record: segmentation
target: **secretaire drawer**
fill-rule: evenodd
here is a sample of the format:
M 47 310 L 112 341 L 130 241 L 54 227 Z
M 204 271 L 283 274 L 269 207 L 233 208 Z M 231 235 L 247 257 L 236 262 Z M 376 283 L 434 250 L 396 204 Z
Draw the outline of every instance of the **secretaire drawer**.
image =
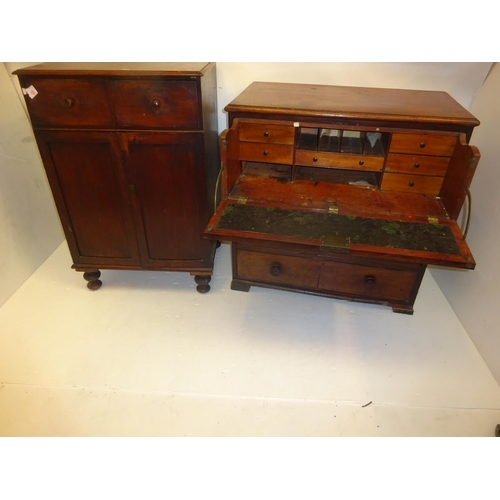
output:
M 452 156 L 457 140 L 456 136 L 428 134 L 393 133 L 390 148 L 390 153 L 400 153 L 415 154 L 437 156 Z
M 34 97 L 26 100 L 32 122 L 35 127 L 65 127 L 69 126 L 86 127 L 110 127 L 113 123 L 113 117 L 109 101 L 106 80 L 93 78 L 81 78 L 77 79 L 67 78 L 47 78 L 23 77 L 23 86 L 27 88 L 33 86 L 37 93 Z
M 446 172 L 450 159 L 446 157 L 418 156 L 401 154 L 389 154 L 388 157 L 385 170 L 387 172 L 395 172 L 419 175 L 444 176 Z
M 238 249 L 236 256 L 236 278 L 238 279 L 278 285 L 299 286 L 310 288 L 316 288 L 322 264 L 318 261 L 310 260 L 306 258 L 247 250 Z
M 136 127 L 192 130 L 201 128 L 197 81 L 181 81 L 145 80 L 117 80 L 110 82 L 112 87 L 118 127 Z
M 405 302 L 409 300 L 414 289 L 418 273 L 418 267 L 407 269 L 390 269 L 338 262 L 325 262 L 318 287 L 323 290 L 356 296 L 370 299 L 400 301 Z
M 239 148 L 241 160 L 276 163 L 292 164 L 293 160 L 293 145 L 269 144 L 261 143 L 241 142 Z
M 426 194 L 433 194 L 438 195 L 443 181 L 443 177 L 413 175 L 399 174 L 385 173 L 382 182 L 381 189 L 387 191 L 395 191 L 412 192 Z
M 239 129 L 239 137 L 241 141 L 279 144 L 294 145 L 295 128 L 291 126 L 272 124 L 264 124 L 252 122 L 241 122 Z
M 296 150 L 295 163 L 299 165 L 317 167 L 375 171 L 381 171 L 384 163 L 384 158 L 380 157 L 360 155 L 342 154 L 306 151 L 302 150 Z

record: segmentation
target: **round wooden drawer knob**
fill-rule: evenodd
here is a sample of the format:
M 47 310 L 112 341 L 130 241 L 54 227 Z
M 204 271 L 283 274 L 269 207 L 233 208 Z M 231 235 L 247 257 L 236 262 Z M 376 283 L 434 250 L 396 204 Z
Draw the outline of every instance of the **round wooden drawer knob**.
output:
M 151 107 L 154 109 L 159 109 L 160 105 L 160 101 L 158 100 L 155 100 L 151 101 Z
M 318 160 L 318 158 L 317 157 L 313 157 L 313 162 L 317 162 Z
M 267 131 L 265 131 L 263 135 L 265 136 L 263 137 L 268 137 L 269 136 L 269 132 Z
M 264 156 L 268 156 L 268 151 L 264 151 L 263 154 Z
M 364 161 L 362 160 L 360 160 L 359 163 L 360 166 L 364 165 Z
M 279 276 L 281 273 L 281 269 L 279 264 L 273 264 L 270 269 L 270 272 L 272 276 Z
M 410 182 L 409 183 L 409 187 L 414 187 L 414 182 L 412 181 Z
M 420 166 L 420 164 L 419 163 L 415 163 L 414 166 L 414 168 L 419 168 Z
M 420 148 L 425 148 L 426 144 L 423 142 L 421 143 L 420 144 Z
M 68 98 L 64 100 L 64 102 L 67 108 L 69 108 L 73 107 L 74 103 L 74 100 L 70 98 Z
M 366 276 L 364 282 L 365 289 L 369 290 L 373 290 L 375 287 L 376 281 L 374 276 Z

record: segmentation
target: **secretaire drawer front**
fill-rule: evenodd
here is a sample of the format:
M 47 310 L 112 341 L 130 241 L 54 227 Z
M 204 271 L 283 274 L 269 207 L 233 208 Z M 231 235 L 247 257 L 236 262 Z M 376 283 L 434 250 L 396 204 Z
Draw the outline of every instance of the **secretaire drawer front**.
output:
M 354 170 L 381 171 L 383 167 L 384 161 L 384 157 L 378 157 L 359 155 L 345 155 L 330 153 L 315 152 L 298 150 L 295 157 L 295 163 L 298 165 L 327 168 L 349 169 Z
M 236 279 L 286 286 L 300 286 L 313 289 L 316 288 L 321 267 L 321 262 L 299 257 L 238 249 L 236 261 Z
M 426 194 L 439 194 L 443 181 L 443 177 L 399 174 L 385 173 L 382 182 L 381 189 L 387 191 L 393 191 L 412 192 Z
M 293 145 L 270 144 L 246 142 L 240 142 L 239 148 L 241 160 L 254 161 L 269 163 L 277 163 L 292 164 L 293 160 Z
M 319 281 L 319 289 L 335 293 L 335 292 L 377 300 L 399 301 L 406 302 L 411 299 L 418 273 L 417 268 L 409 270 L 390 269 L 338 262 L 325 262 Z
M 294 145 L 295 127 L 291 126 L 272 124 L 265 124 L 250 122 L 241 122 L 239 129 L 239 137 L 241 141 L 267 143 L 291 145 Z
M 113 93 L 118 127 L 135 127 L 173 129 L 183 129 L 187 130 L 200 129 L 201 125 L 197 81 L 134 80 L 116 80 L 111 82 Z
M 446 157 L 421 156 L 400 154 L 389 154 L 386 165 L 385 172 L 391 172 L 404 173 L 416 175 L 444 176 L 446 172 L 450 159 Z
M 113 117 L 109 101 L 106 81 L 102 79 L 40 78 L 28 77 L 23 79 L 23 85 L 27 88 L 33 87 L 36 92 L 35 97 L 26 99 L 32 123 L 36 127 L 110 127 L 113 123 Z
M 392 137 L 390 148 L 390 153 L 401 153 L 425 155 L 438 156 L 452 156 L 457 140 L 456 136 L 439 135 L 429 134 L 416 134 L 394 133 Z

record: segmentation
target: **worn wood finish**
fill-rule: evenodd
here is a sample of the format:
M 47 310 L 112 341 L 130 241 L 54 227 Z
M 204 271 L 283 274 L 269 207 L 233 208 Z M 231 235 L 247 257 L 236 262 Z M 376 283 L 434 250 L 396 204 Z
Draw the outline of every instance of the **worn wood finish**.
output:
M 232 242 L 233 290 L 247 291 L 254 285 L 324 296 L 389 305 L 397 312 L 410 314 L 427 264 L 473 269 L 475 262 L 456 221 L 479 156 L 477 150 L 466 143 L 478 121 L 445 93 L 256 82 L 226 107 L 230 126 L 221 136 L 223 175 L 223 197 L 205 230 L 206 236 Z
M 33 85 L 39 93 L 33 98 L 25 97 L 42 158 L 73 260 L 73 268 L 84 273 L 89 288 L 95 290 L 101 286 L 99 269 L 152 269 L 186 271 L 194 275 L 198 292 L 209 291 L 216 243 L 204 238 L 202 232 L 214 210 L 216 181 L 219 169 L 215 64 L 209 63 L 168 63 L 162 64 L 46 63 L 16 71 L 23 89 Z

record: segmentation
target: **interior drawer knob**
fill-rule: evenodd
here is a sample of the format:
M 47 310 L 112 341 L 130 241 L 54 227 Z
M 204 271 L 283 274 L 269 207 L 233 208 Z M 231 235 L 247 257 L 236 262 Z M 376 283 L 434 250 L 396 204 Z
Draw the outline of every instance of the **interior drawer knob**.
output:
M 318 160 L 318 158 L 317 157 L 313 157 L 313 162 L 317 162 Z
M 281 268 L 279 264 L 273 264 L 270 269 L 270 272 L 272 276 L 279 276 L 281 273 Z
M 67 108 L 69 108 L 73 107 L 74 103 L 74 100 L 70 98 L 68 98 L 64 100 L 64 102 Z
M 268 151 L 264 151 L 263 154 L 265 156 L 269 155 L 268 154 Z
M 160 101 L 155 99 L 151 101 L 151 107 L 154 109 L 159 109 L 160 105 Z
M 263 137 L 268 137 L 269 136 L 269 132 L 267 131 L 265 131 L 263 135 L 265 136 Z
M 364 282 L 365 289 L 369 290 L 373 290 L 375 287 L 376 281 L 374 276 L 366 276 Z
M 364 165 L 364 161 L 362 160 L 360 160 L 359 163 L 360 166 Z
M 426 144 L 423 142 L 420 143 L 420 148 L 425 148 Z
M 419 168 L 420 166 L 420 164 L 418 163 L 414 163 L 414 168 Z
M 409 187 L 414 187 L 414 183 L 415 182 L 411 181 L 408 183 Z

